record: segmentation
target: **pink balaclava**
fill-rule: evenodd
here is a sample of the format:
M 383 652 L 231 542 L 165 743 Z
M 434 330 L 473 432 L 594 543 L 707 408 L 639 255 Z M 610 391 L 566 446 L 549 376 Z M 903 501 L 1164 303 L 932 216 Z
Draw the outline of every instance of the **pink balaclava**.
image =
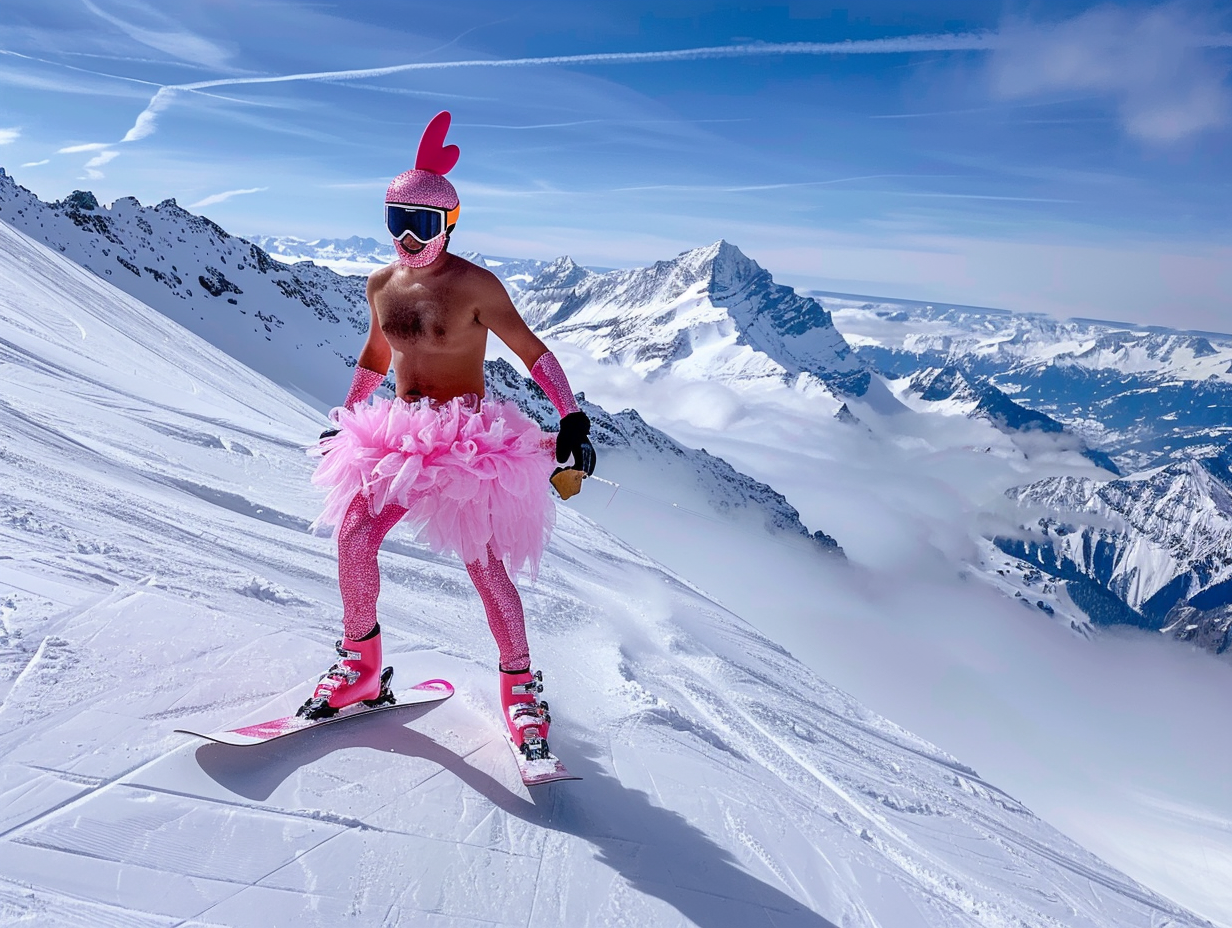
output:
M 449 222 L 444 232 L 414 254 L 409 253 L 396 241 L 395 246 L 399 262 L 405 266 L 415 268 L 425 267 L 437 259 L 443 252 L 457 216 L 459 201 L 456 191 L 450 182 L 443 176 L 456 165 L 460 153 L 457 145 L 444 145 L 445 137 L 451 122 L 451 113 L 443 111 L 432 118 L 424 132 L 419 145 L 414 169 L 398 175 L 387 188 L 386 203 L 437 207 L 449 211 Z

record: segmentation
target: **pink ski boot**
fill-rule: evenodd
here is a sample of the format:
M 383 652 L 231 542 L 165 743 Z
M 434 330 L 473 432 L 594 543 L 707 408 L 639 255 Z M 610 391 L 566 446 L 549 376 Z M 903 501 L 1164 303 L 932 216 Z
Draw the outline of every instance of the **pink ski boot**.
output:
M 393 671 L 392 667 L 381 668 L 382 653 L 380 629 L 378 624 L 369 635 L 359 641 L 343 637 L 335 646 L 340 659 L 321 676 L 313 694 L 296 713 L 299 718 L 320 719 L 332 717 L 342 708 L 360 702 L 371 707 L 395 703 L 395 698 L 390 687 Z
M 546 702 L 536 699 L 543 690 L 542 672 L 532 672 L 529 667 L 521 671 L 508 671 L 501 669 L 500 678 L 502 704 L 510 734 L 516 746 L 526 758 L 532 760 L 546 758 L 549 754 L 547 739 L 551 719 Z

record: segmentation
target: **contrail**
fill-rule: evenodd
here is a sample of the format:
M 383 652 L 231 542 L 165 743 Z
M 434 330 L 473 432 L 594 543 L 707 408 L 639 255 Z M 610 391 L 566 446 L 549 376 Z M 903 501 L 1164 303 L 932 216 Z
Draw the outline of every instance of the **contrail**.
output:
M 648 52 L 603 53 L 510 59 L 477 59 L 435 62 L 420 62 L 377 68 L 302 73 L 261 77 L 229 78 L 166 86 L 158 91 L 121 141 L 130 142 L 146 138 L 155 131 L 158 115 L 170 106 L 179 92 L 191 92 L 222 86 L 310 81 L 335 82 L 381 77 L 404 72 L 469 68 L 496 68 L 586 65 L 629 64 L 763 56 L 858 54 L 883 54 L 954 51 L 981 51 L 998 47 L 998 35 L 986 33 L 942 34 L 827 43 L 804 42 L 784 43 L 758 43 Z

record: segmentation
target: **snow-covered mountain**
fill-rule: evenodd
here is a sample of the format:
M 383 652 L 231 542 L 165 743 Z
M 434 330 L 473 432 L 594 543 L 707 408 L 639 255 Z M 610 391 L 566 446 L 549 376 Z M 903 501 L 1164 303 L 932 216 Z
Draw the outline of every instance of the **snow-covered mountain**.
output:
M 1159 464 L 1187 448 L 1228 441 L 1232 429 L 1225 411 L 1232 407 L 1232 336 L 1085 319 L 1061 321 L 1041 315 L 968 307 L 937 306 L 915 302 L 826 294 L 825 302 L 854 351 L 887 377 L 909 377 L 925 369 L 955 365 L 974 377 L 985 378 L 1022 405 L 1050 415 L 1116 460 L 1123 470 L 1138 470 Z
M 0 169 L 0 220 L 56 250 L 276 382 L 326 409 L 345 395 L 369 319 L 364 280 L 305 263 L 290 266 L 271 259 L 264 250 L 183 209 L 170 199 L 148 208 L 129 196 L 103 208 L 91 193 L 78 191 L 58 203 L 45 204 Z
M 563 506 L 538 584 L 524 588 L 536 653 L 551 686 L 554 745 L 586 779 L 538 794 L 522 790 L 499 732 L 493 649 L 461 564 L 432 555 L 395 533 L 386 544 L 381 607 L 389 657 L 403 679 L 445 675 L 460 693 L 432 711 L 403 710 L 310 733 L 276 748 L 232 750 L 188 741 L 171 729 L 266 717 L 300 701 L 328 657 L 338 622 L 332 544 L 304 532 L 320 503 L 301 444 L 322 424 L 313 410 L 168 319 L 18 232 L 0 223 L 0 518 L 3 637 L 0 642 L 0 924 L 252 926 L 354 924 L 717 925 L 870 928 L 881 926 L 1091 928 L 1207 924 L 1088 854 L 969 768 L 830 687 L 747 623 Z
M 516 302 L 532 327 L 550 337 L 578 344 L 597 356 L 629 367 L 648 377 L 668 370 L 685 378 L 717 380 L 741 387 L 789 384 L 803 390 L 819 388 L 839 396 L 863 396 L 870 388 L 870 373 L 850 349 L 819 302 L 773 282 L 772 276 L 730 243 L 720 241 L 646 268 L 595 273 L 564 257 L 557 259 L 527 286 Z
M 1009 495 L 1033 513 L 1034 519 L 1021 536 L 995 539 L 1002 550 L 1063 583 L 1069 596 L 1096 624 L 1129 624 L 1170 634 L 1221 654 L 1232 646 L 1232 457 L 1232 446 L 1110 482 L 1062 475 L 1011 490 Z
M 966 373 L 952 363 L 940 368 L 932 368 L 919 371 L 906 379 L 900 398 L 909 395 L 917 401 L 909 404 L 918 409 L 952 415 L 956 414 L 988 420 L 999 430 L 1011 435 L 1040 433 L 1065 434 L 1066 430 L 1062 424 L 1049 416 L 1018 404 L 991 383 Z M 1118 467 L 1106 454 L 1090 449 L 1082 438 L 1074 437 L 1074 449 L 1098 466 L 1119 475 Z

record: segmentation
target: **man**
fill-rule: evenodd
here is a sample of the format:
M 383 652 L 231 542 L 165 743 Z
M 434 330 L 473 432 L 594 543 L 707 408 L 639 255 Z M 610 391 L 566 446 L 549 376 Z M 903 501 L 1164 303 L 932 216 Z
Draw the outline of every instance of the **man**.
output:
M 386 198 L 386 223 L 395 241 L 397 261 L 371 275 L 367 288 L 372 321 L 345 404 L 331 413 L 339 429 L 324 436 L 319 449 L 324 456 L 312 482 L 331 488 L 319 523 L 336 527 L 344 630 L 337 661 L 298 713 L 309 718 L 325 718 L 358 701 L 379 704 L 392 699 L 381 665 L 381 638 L 375 607 L 380 583 L 377 552 L 386 532 L 403 520 L 435 551 L 458 553 L 479 593 L 500 652 L 501 702 L 515 743 L 529 757 L 546 756 L 549 718 L 538 698 L 542 676 L 532 671 L 521 601 L 508 570 L 535 572 L 553 525 L 555 509 L 547 485 L 554 463 L 539 428 L 512 404 L 485 398 L 483 363 L 488 332 L 496 334 L 525 364 L 562 416 L 555 459 L 592 474 L 595 461 L 587 416 L 579 410 L 559 362 L 520 317 L 498 278 L 445 250 L 460 211 L 456 191 L 444 176 L 458 160 L 458 147 L 443 145 L 451 116 L 445 111 L 432 119 L 420 144 L 415 167 L 390 183 Z M 398 399 L 367 402 L 393 365 Z

